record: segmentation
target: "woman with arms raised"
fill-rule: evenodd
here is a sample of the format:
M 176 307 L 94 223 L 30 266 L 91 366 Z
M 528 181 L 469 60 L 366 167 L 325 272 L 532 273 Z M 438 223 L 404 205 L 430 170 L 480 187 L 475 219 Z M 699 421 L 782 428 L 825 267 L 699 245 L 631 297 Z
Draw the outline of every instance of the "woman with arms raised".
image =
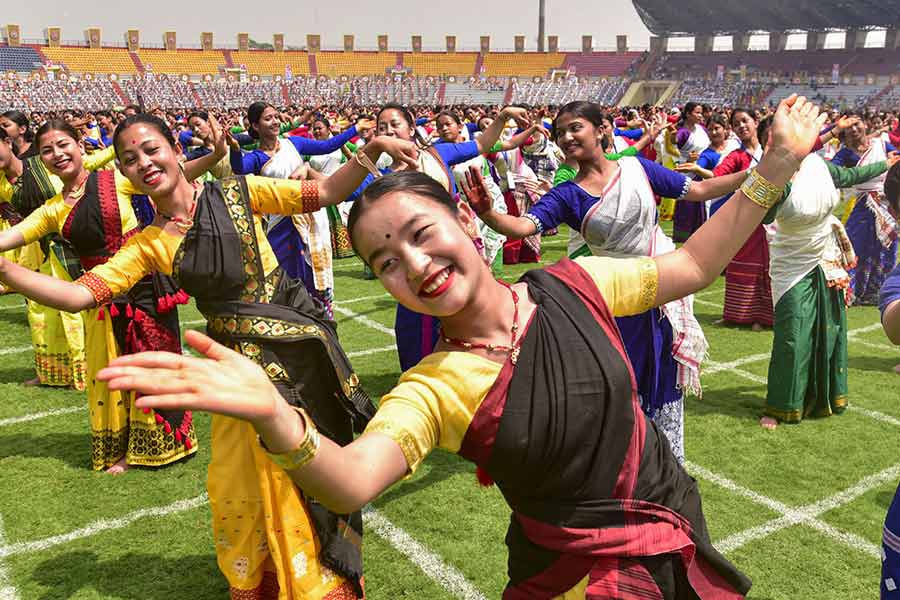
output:
M 554 123 L 554 134 L 567 156 L 579 162 L 578 176 L 552 189 L 522 217 L 496 213 L 487 206 L 475 208 L 479 215 L 491 227 L 512 238 L 522 238 L 566 223 L 586 241 L 584 254 L 615 257 L 632 256 L 654 256 L 673 250 L 675 246 L 658 225 L 656 195 L 688 201 L 700 202 L 737 189 L 744 176 L 696 182 L 641 157 L 623 157 L 616 161 L 608 160 L 603 151 L 603 127 L 608 118 L 596 103 L 572 102 L 561 108 Z M 705 337 L 693 314 L 691 298 L 683 298 L 641 313 L 617 319 L 638 383 L 640 400 L 645 411 L 666 434 L 678 459 L 683 461 L 683 391 L 700 392 L 699 366 L 708 349 Z
M 352 442 L 354 429 L 360 431 L 374 411 L 339 344 L 335 325 L 311 298 L 302 283 L 284 275 L 263 233 L 261 215 L 311 212 L 344 199 L 361 183 L 367 171 L 354 159 L 323 182 L 280 180 L 254 176 L 236 177 L 195 187 L 182 172 L 171 132 L 162 120 L 145 114 L 127 118 L 116 130 L 114 141 L 122 172 L 139 192 L 148 195 L 158 209 L 154 222 L 129 239 L 115 254 L 72 284 L 34 273 L 6 261 L 0 261 L 0 280 L 28 296 L 70 312 L 103 305 L 154 270 L 173 275 L 208 320 L 208 331 L 224 344 L 237 349 L 262 367 L 288 403 L 306 408 L 319 428 L 340 443 Z M 264 456 L 251 425 L 233 418 L 215 417 L 212 424 L 212 457 L 207 477 L 218 561 L 231 586 L 232 598 L 340 598 L 362 596 L 361 515 L 357 512 L 334 514 L 318 503 L 305 501 L 285 473 Z M 383 138 L 366 145 L 370 160 L 385 152 L 414 162 L 416 149 L 400 141 Z M 197 160 L 213 166 L 226 152 L 225 137 L 212 119 L 216 151 Z
M 189 331 L 188 342 L 207 359 L 152 352 L 120 359 L 101 375 L 115 389 L 139 389 L 141 406 L 201 409 L 246 420 L 258 433 L 269 459 L 283 466 L 306 495 L 341 513 L 359 509 L 419 466 L 428 453 L 439 445 L 477 463 L 484 482 L 494 479 L 514 512 L 507 538 L 510 554 L 506 599 L 621 597 L 738 599 L 751 585 L 710 543 L 696 483 L 680 468 L 662 434 L 645 418 L 637 402 L 635 381 L 612 315 L 636 314 L 709 286 L 774 203 L 812 145 L 821 121 L 817 107 L 793 96 L 780 105 L 773 130 L 772 149 L 736 195 L 680 249 L 654 258 L 585 257 L 531 272 L 513 286 L 497 281 L 470 241 L 475 234 L 474 216 L 431 180 L 416 173 L 392 174 L 371 185 L 353 210 L 349 228 L 358 254 L 371 264 L 387 291 L 409 308 L 441 318 L 443 335 L 437 350 L 401 377 L 362 436 L 342 448 L 315 427 L 308 415 L 287 404 L 258 366 L 204 335 Z

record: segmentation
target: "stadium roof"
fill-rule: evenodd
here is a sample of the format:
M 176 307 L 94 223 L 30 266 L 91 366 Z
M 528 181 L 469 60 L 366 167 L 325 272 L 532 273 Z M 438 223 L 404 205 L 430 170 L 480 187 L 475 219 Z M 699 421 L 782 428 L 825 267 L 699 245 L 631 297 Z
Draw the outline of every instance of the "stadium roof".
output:
M 674 2 L 670 0 L 632 0 L 635 8 L 649 30 L 655 35 L 700 34 L 725 34 L 758 31 L 777 31 L 798 30 L 811 31 L 900 26 L 900 2 L 876 0 L 760 0 L 750 3 L 745 0 L 693 0 L 686 2 Z

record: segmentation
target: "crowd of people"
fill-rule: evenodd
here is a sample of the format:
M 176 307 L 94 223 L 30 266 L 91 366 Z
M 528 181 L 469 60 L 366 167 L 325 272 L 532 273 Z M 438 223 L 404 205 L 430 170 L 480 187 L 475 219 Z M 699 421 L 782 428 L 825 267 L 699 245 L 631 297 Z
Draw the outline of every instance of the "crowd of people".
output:
M 40 109 L 0 113 L 0 280 L 4 291 L 27 297 L 37 377 L 26 383 L 87 391 L 93 468 L 112 474 L 175 463 L 199 451 L 192 412 L 213 413 L 208 485 L 217 560 L 235 598 L 363 598 L 361 507 L 416 470 L 434 447 L 452 451 L 475 463 L 480 483 L 499 486 L 514 515 L 508 532 L 509 578 L 504 598 L 608 597 L 742 598 L 751 582 L 711 545 L 697 486 L 684 469 L 684 395 L 700 393 L 700 376 L 709 345 L 693 311 L 693 295 L 725 273 L 724 323 L 756 330 L 775 329 L 769 383 L 759 423 L 765 429 L 842 412 L 848 407 L 847 312 L 857 305 L 881 305 L 889 337 L 900 343 L 897 257 L 900 123 L 896 113 L 856 114 L 823 110 L 800 96 L 760 109 L 692 101 L 670 110 L 650 105 L 618 108 L 575 96 L 598 89 L 574 86 L 553 104 L 497 106 L 434 106 L 434 84 L 376 79 L 338 82 L 310 79 L 255 87 L 257 97 L 185 84 L 171 95 L 142 86 L 141 102 L 118 110 Z M 375 405 L 360 385 L 333 324 L 334 261 L 352 257 L 396 299 L 397 385 Z M 507 264 L 540 262 L 542 237 L 554 234 L 569 225 L 568 258 L 509 284 L 500 279 Z M 206 335 L 188 330 L 183 337 L 201 358 L 182 353 L 177 307 L 192 298 L 207 321 Z M 833 215 L 844 198 L 849 199 L 843 221 Z M 674 240 L 660 225 L 673 220 Z M 393 102 L 410 93 L 412 105 Z

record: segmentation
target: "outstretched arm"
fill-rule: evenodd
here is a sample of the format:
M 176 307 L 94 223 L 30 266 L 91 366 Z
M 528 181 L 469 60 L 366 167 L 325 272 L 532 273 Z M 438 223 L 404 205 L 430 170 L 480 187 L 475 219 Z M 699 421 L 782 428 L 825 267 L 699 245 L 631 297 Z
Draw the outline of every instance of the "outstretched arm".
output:
M 505 107 L 498 116 L 475 141 L 478 146 L 479 153 L 484 154 L 489 153 L 496 142 L 498 141 L 507 121 L 511 118 L 515 119 L 522 129 L 527 129 L 532 125 L 528 120 L 528 115 L 525 109 L 514 107 Z
M 86 287 L 37 272 L 28 269 L 8 260 L 0 258 L 0 281 L 4 287 L 12 289 L 43 305 L 48 306 L 67 312 L 75 313 L 94 306 L 94 297 Z
M 659 273 L 657 304 L 662 304 L 691 294 L 711 284 L 749 237 L 766 215 L 769 205 L 780 199 L 784 188 L 814 143 L 825 117 L 817 107 L 802 97 L 791 96 L 779 105 L 772 128 L 772 144 L 757 168 L 758 173 L 774 187 L 762 206 L 751 200 L 740 190 L 677 251 L 655 257 Z
M 493 200 L 484 183 L 480 170 L 472 165 L 466 172 L 464 178 L 461 182 L 466 198 L 478 216 L 492 229 L 511 239 L 520 239 L 538 233 L 538 228 L 534 221 L 526 217 L 509 215 L 492 210 Z
M 141 392 L 136 404 L 139 408 L 200 410 L 239 418 L 251 423 L 270 452 L 278 454 L 298 449 L 307 434 L 306 421 L 279 394 L 260 367 L 248 359 L 214 341 L 200 332 L 188 330 L 184 333 L 186 342 L 206 358 L 198 358 L 161 352 L 151 352 L 129 355 L 115 360 L 98 374 L 98 379 L 107 381 L 112 390 L 130 389 Z M 313 458 L 301 467 L 288 470 L 290 477 L 302 490 L 336 513 L 345 514 L 358 510 L 408 473 L 408 466 L 400 445 L 381 433 L 365 433 L 349 445 L 342 447 L 323 436 Z

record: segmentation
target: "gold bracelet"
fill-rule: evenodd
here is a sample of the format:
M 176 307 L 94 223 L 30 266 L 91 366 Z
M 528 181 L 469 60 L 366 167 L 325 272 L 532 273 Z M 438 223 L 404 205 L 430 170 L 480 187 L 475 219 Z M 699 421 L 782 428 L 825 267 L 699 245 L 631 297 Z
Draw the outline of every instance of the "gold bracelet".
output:
M 371 160 L 365 153 L 363 147 L 355 152 L 355 160 L 359 165 L 371 173 L 373 177 L 378 178 L 382 176 L 382 174 Z
M 258 436 L 258 442 L 272 462 L 286 471 L 296 470 L 311 462 L 317 454 L 320 444 L 320 435 L 311 418 L 302 408 L 292 407 L 299 414 L 305 425 L 304 437 L 295 449 L 280 453 L 273 453 L 268 450 L 261 437 Z
M 757 169 L 751 169 L 739 190 L 751 201 L 764 209 L 768 210 L 780 201 L 784 190 L 771 183 L 758 173 Z

